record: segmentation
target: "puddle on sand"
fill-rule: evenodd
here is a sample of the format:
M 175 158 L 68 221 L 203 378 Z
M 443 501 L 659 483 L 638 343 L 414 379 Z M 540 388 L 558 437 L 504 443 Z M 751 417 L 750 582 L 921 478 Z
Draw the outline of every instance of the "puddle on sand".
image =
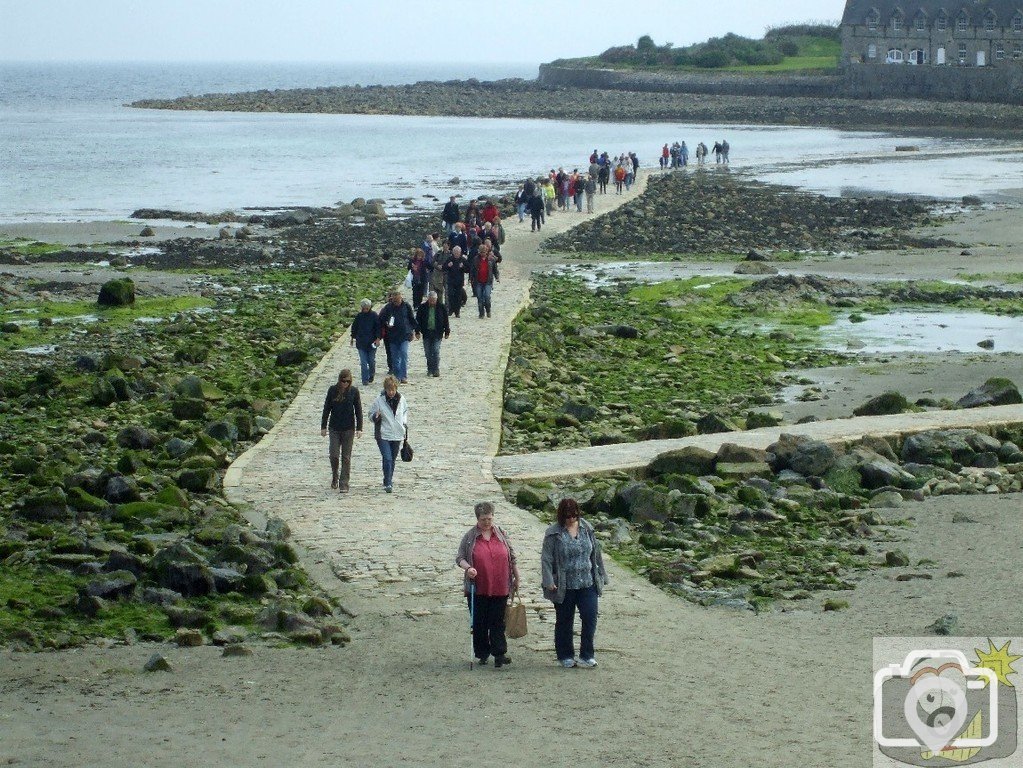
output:
M 16 350 L 19 352 L 33 356 L 44 356 L 52 354 L 58 349 L 58 345 L 42 345 L 40 346 L 29 347 Z
M 606 287 L 625 281 L 647 283 L 658 283 L 701 276 L 706 277 L 734 277 L 734 264 L 724 263 L 717 265 L 699 264 L 695 265 L 677 262 L 622 261 L 624 262 L 603 262 L 595 264 L 574 264 L 544 271 L 548 274 L 582 278 L 590 290 L 602 287 Z
M 932 352 L 1023 352 L 1023 317 L 1012 317 L 972 312 L 922 311 L 897 311 L 882 315 L 866 315 L 863 322 L 851 323 L 847 314 L 835 323 L 820 329 L 821 341 L 826 348 L 840 351 L 861 353 Z M 994 346 L 987 350 L 977 345 L 983 341 L 992 341 Z

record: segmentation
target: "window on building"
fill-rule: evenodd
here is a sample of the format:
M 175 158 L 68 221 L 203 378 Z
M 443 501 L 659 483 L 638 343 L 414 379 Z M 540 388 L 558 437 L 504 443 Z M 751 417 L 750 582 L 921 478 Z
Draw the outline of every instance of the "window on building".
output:
M 906 62 L 913 65 L 923 65 L 928 63 L 928 52 L 922 49 L 915 49 L 910 52 Z
M 1023 59 L 1023 47 L 1018 44 L 1014 46 L 1013 53 L 1013 59 L 1018 60 Z
M 964 14 L 958 17 L 956 21 L 956 31 L 961 33 L 965 33 L 968 29 L 969 23 L 968 17 Z
M 886 63 L 903 63 L 904 59 L 904 54 L 902 50 L 898 49 L 891 49 L 887 51 L 886 59 Z
M 869 44 L 867 50 L 867 59 L 875 59 L 877 56 L 877 46 L 874 44 Z
M 957 54 L 958 59 L 960 64 L 965 64 L 967 57 L 967 48 L 965 44 L 959 44 Z
M 916 15 L 914 24 L 916 32 L 924 32 L 927 27 L 927 20 L 922 11 Z
M 1001 43 L 997 43 L 995 50 L 995 60 L 1005 60 L 1005 46 Z
M 944 47 L 938 47 L 936 53 L 936 64 L 940 66 L 946 64 L 946 52 Z
M 1012 18 L 1012 31 L 1015 33 L 1019 33 L 1023 32 L 1023 15 L 1018 14 Z
M 897 33 L 902 31 L 904 26 L 903 22 L 903 18 L 898 12 L 891 17 L 891 28 L 893 32 Z
M 993 13 L 986 13 L 984 19 L 984 28 L 986 32 L 993 32 L 995 29 L 995 18 Z
M 948 19 L 946 14 L 943 10 L 937 18 L 936 23 L 936 27 L 937 31 L 942 32 L 946 32 L 948 24 Z
M 867 15 L 866 20 L 866 25 L 868 30 L 875 31 L 877 30 L 880 22 L 880 14 L 876 9 L 872 9 Z

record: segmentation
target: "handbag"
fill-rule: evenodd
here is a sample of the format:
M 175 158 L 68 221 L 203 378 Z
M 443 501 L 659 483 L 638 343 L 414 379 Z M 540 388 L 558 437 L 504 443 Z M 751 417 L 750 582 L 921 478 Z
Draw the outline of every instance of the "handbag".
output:
M 411 462 L 413 459 L 414 453 L 413 449 L 409 443 L 407 437 L 408 431 L 406 426 L 404 439 L 400 451 L 400 457 L 403 462 Z
M 505 614 L 506 634 L 508 638 L 516 639 L 526 636 L 528 632 L 527 623 L 526 608 L 517 590 L 514 594 L 511 602 L 506 605 Z

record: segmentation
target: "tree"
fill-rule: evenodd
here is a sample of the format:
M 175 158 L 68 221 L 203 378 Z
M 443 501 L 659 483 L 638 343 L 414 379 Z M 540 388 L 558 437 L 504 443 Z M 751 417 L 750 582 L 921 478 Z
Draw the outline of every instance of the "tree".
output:
M 643 35 L 638 40 L 636 46 L 637 51 L 642 52 L 651 52 L 655 50 L 656 46 L 651 36 L 647 35 Z

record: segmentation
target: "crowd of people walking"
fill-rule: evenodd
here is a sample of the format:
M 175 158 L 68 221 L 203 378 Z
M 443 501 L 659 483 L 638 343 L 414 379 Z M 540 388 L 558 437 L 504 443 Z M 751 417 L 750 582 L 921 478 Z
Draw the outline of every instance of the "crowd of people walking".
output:
M 411 460 L 408 432 L 410 404 L 399 388 L 408 384 L 410 346 L 415 339 L 422 341 L 428 377 L 441 377 L 441 342 L 451 337 L 453 321 L 474 297 L 479 320 L 491 318 L 494 286 L 500 281 L 501 249 L 507 237 L 497 205 L 492 201 L 470 201 L 463 210 L 453 195 L 441 212 L 443 231 L 428 232 L 408 256 L 405 284 L 390 291 L 386 302 L 377 312 L 370 299 L 363 299 L 350 325 L 350 343 L 358 351 L 360 380 L 364 388 L 376 382 L 378 349 L 385 348 L 387 372 L 380 392 L 370 402 L 367 413 L 380 454 L 383 491 L 392 494 L 399 460 Z M 577 503 L 565 498 L 558 507 L 557 521 L 548 528 L 541 543 L 542 589 L 555 608 L 555 652 L 562 667 L 596 667 L 594 642 L 598 599 L 607 576 L 593 527 L 581 518 Z M 485 501 L 475 506 L 476 522 L 461 540 L 454 562 L 464 571 L 464 585 L 471 616 L 474 658 L 483 666 L 493 657 L 495 668 L 510 664 L 505 629 L 505 606 L 521 584 L 516 554 L 508 535 L 494 521 L 494 506 Z M 613 156 L 594 149 L 584 170 L 559 168 L 520 185 L 513 201 L 520 224 L 529 216 L 532 231 L 539 232 L 549 216 L 563 212 L 594 213 L 594 196 L 607 193 L 611 181 L 620 195 L 634 184 L 640 163 L 634 151 Z M 353 445 L 363 432 L 362 398 L 351 369 L 345 368 L 325 395 L 321 419 L 321 437 L 327 437 L 332 489 L 346 495 L 350 490 Z M 576 612 L 582 621 L 578 654 L 572 641 Z
M 689 163 L 690 151 L 685 141 L 680 142 L 676 141 L 669 146 L 666 142 L 662 148 L 659 162 L 661 171 L 688 167 Z M 726 139 L 714 143 L 710 151 L 702 141 L 697 144 L 695 151 L 696 166 L 702 166 L 706 163 L 709 152 L 713 152 L 717 164 L 728 165 L 730 146 Z

